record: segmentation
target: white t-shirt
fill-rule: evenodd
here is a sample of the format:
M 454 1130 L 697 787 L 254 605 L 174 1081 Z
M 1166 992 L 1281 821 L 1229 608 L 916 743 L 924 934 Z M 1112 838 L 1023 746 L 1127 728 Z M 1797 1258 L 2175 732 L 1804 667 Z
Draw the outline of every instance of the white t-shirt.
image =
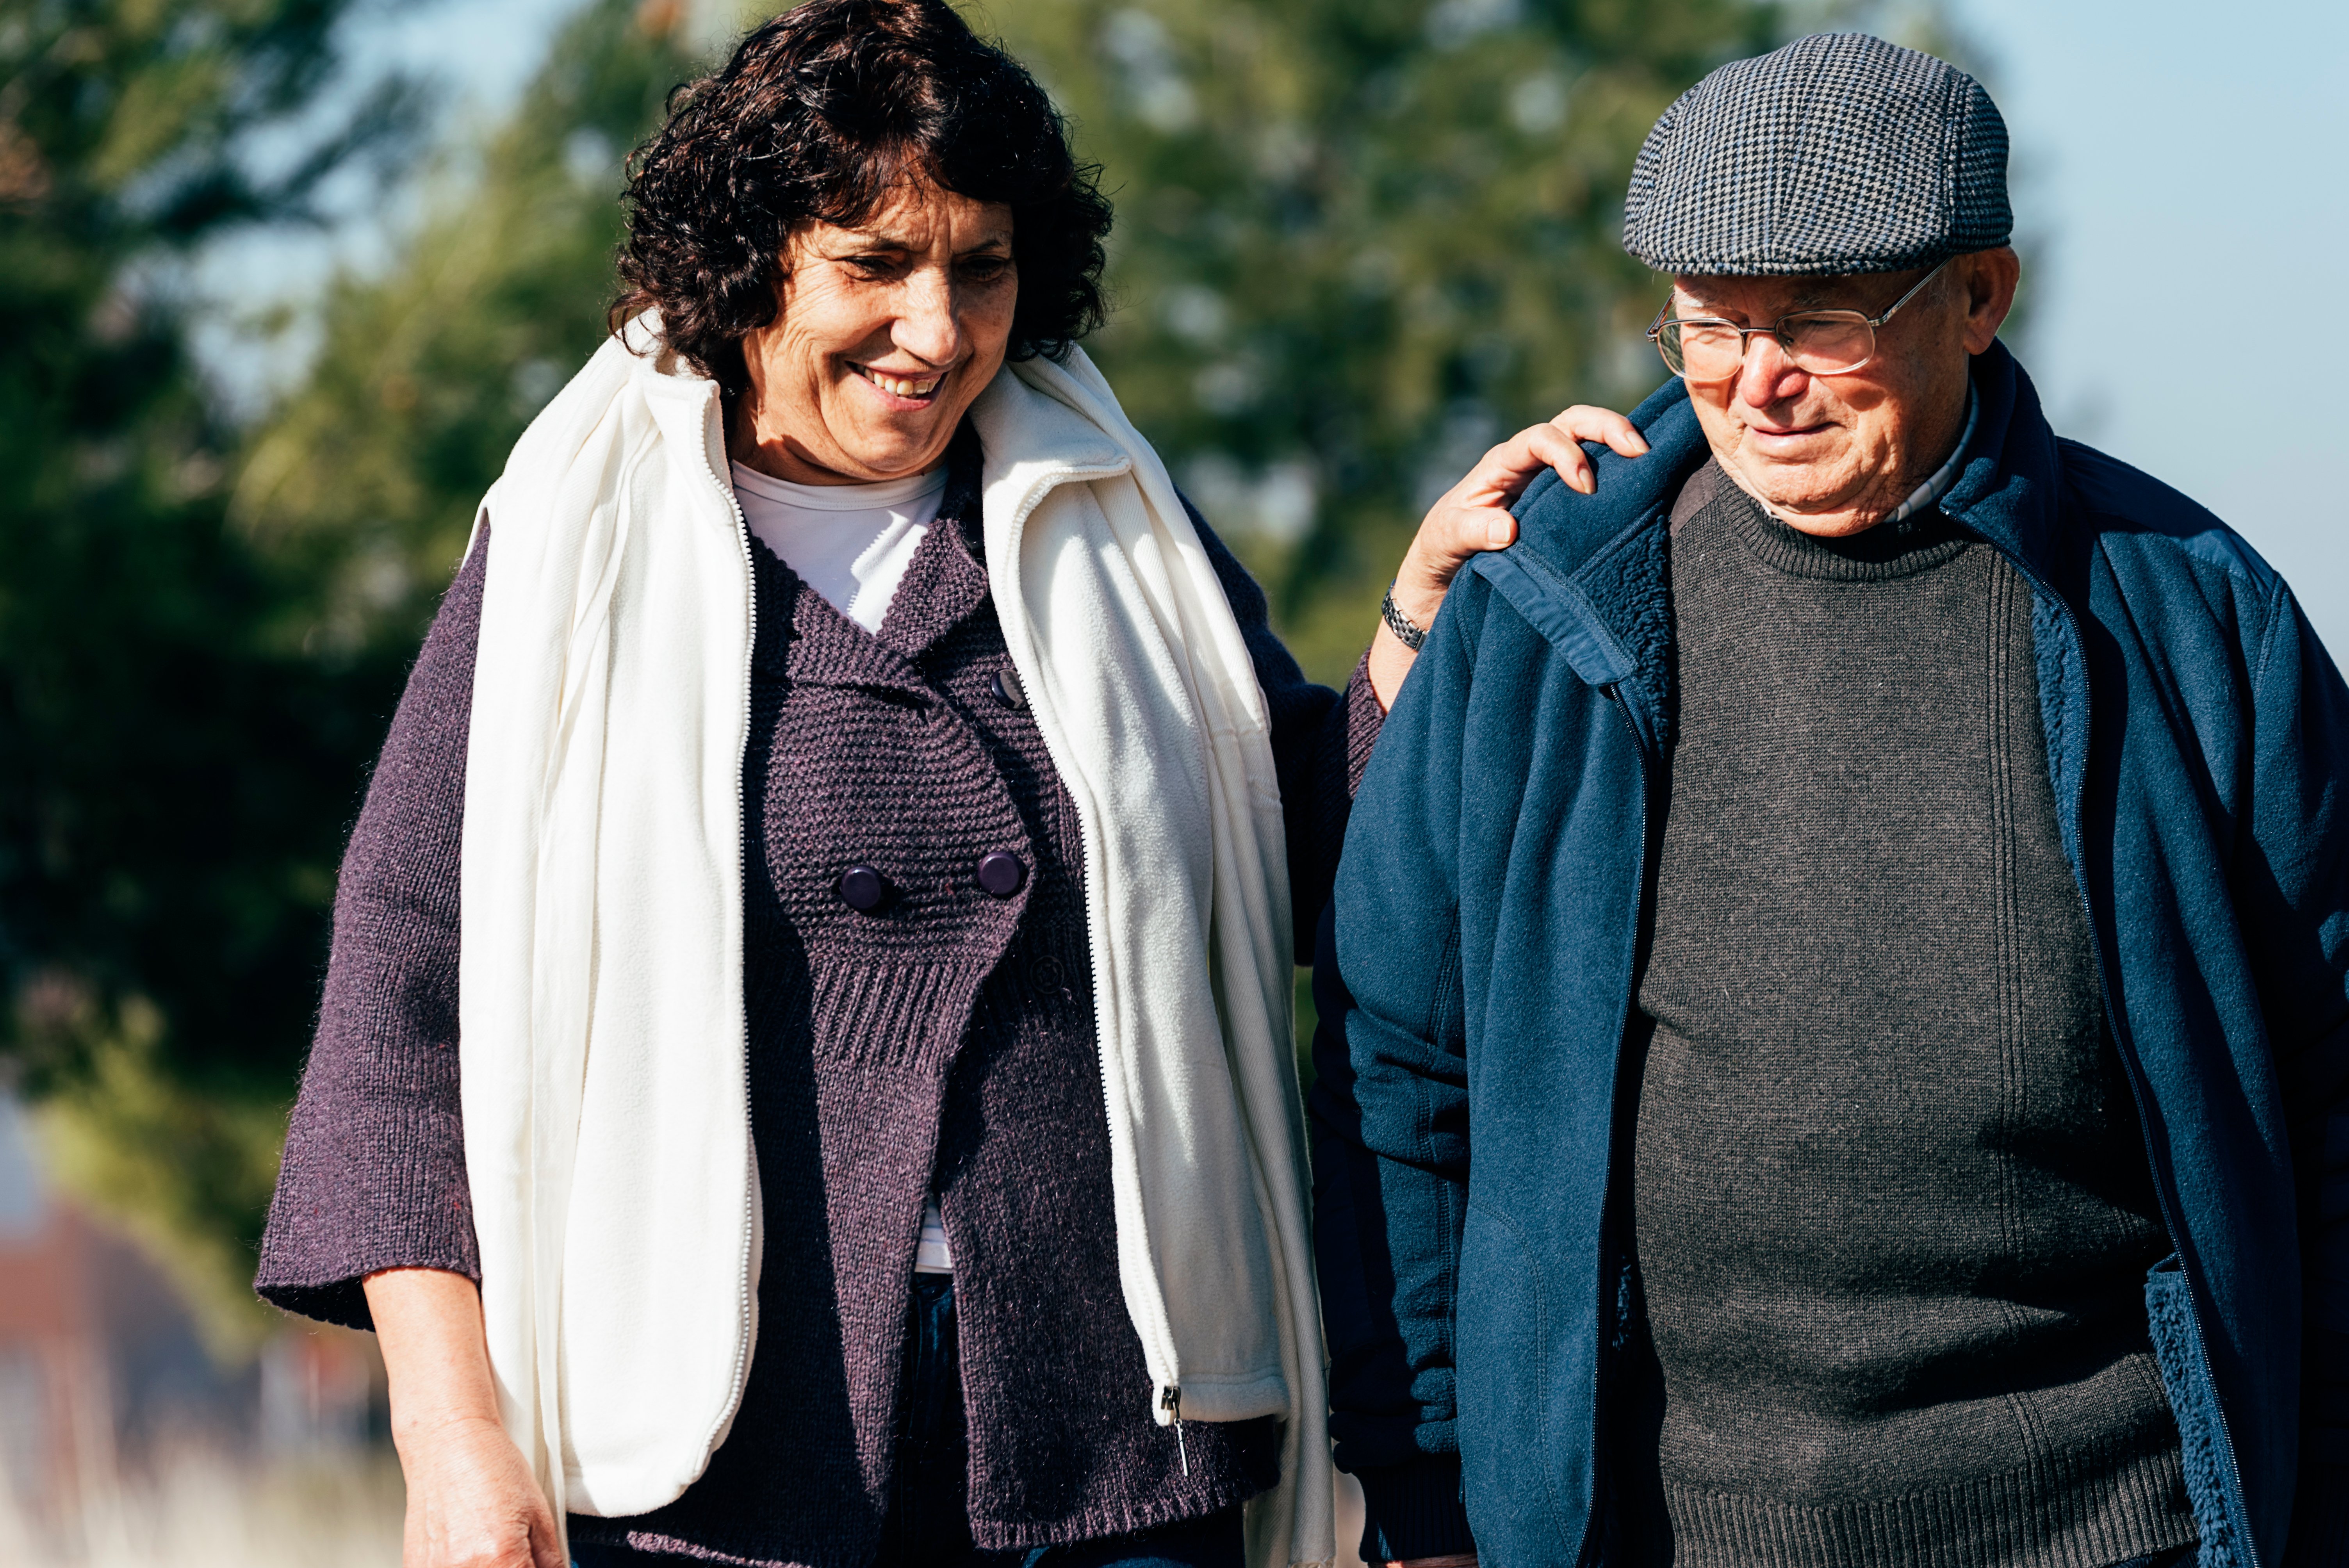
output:
M 951 1251 L 943 1228 L 942 1216 L 936 1198 L 933 1195 L 926 1201 L 917 1248 L 915 1267 L 916 1273 L 949 1274 L 953 1272 Z
M 947 478 L 944 465 L 909 479 L 877 483 L 811 486 L 779 480 L 735 463 L 730 466 L 734 489 L 750 531 L 845 617 L 870 633 L 878 633 L 909 563 L 939 510 Z

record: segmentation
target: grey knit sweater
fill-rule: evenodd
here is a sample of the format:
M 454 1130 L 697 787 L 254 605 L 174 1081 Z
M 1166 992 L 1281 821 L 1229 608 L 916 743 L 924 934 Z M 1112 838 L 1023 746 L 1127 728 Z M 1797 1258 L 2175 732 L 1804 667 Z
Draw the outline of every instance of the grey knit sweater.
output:
M 1026 1548 L 1110 1535 L 1208 1513 L 1262 1490 L 1278 1479 L 1274 1423 L 1185 1424 L 1183 1441 L 1148 1418 L 1146 1373 L 1118 1283 L 1103 1096 L 1093 1033 L 1077 819 L 1019 694 L 988 592 L 978 526 L 977 445 L 965 434 L 951 455 L 949 490 L 877 637 L 850 623 L 758 545 L 751 743 L 745 761 L 747 974 L 752 1119 L 765 1213 L 758 1344 L 739 1417 L 705 1475 L 675 1504 L 628 1521 L 574 1520 L 580 1537 L 746 1563 L 868 1563 L 887 1501 L 912 1260 L 925 1195 L 936 1186 L 954 1254 L 971 1452 L 970 1523 L 982 1548 Z M 398 710 L 344 865 L 320 1026 L 295 1108 L 257 1281 L 262 1295 L 295 1312 L 367 1327 L 361 1276 L 389 1266 L 430 1266 L 478 1276 L 457 1102 L 458 862 L 473 654 L 488 550 L 478 548 L 449 593 Z M 1344 697 L 1308 683 L 1268 629 L 1265 597 L 1202 521 L 1200 525 L 1271 706 L 1301 943 L 1326 899 L 1350 797 L 1381 716 L 1360 672 Z M 972 846 L 1024 845 L 1025 880 L 1007 897 L 976 885 Z M 837 879 L 851 863 L 880 869 L 889 897 L 869 913 L 844 904 Z
M 2176 1429 L 2149 1348 L 2142 1278 L 2166 1249 L 2137 1116 L 2107 1034 L 2086 917 L 2060 844 L 2036 700 L 2029 589 L 2010 563 L 1934 512 L 1832 544 L 1781 526 L 1709 464 L 1677 511 L 1671 566 L 1679 654 L 1679 719 L 1641 1008 L 1652 1024 L 1640 1088 L 1633 1173 L 1637 1253 L 1656 1371 L 1621 1446 L 1651 1560 L 1702 1568 L 2095 1568 L 2193 1541 Z

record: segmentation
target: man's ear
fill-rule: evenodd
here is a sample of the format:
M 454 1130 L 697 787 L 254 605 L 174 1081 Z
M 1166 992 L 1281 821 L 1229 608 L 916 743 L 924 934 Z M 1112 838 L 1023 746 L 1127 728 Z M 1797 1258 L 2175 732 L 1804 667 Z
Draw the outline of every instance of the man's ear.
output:
M 2013 306 L 2020 278 L 2020 258 L 2011 245 L 1976 253 L 1964 258 L 1966 268 L 1963 275 L 1966 308 L 1965 346 L 1969 354 L 1977 355 L 1987 351 Z

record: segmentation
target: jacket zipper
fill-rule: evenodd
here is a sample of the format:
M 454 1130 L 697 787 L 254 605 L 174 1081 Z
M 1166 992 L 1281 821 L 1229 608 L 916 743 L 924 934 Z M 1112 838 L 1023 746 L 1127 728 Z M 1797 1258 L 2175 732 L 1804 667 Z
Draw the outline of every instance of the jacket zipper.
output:
M 2200 1316 L 2195 1284 L 2195 1267 L 2184 1244 L 2185 1232 L 2173 1194 L 2158 1159 L 2153 1141 L 2150 1091 L 2126 1021 L 2115 1006 L 2105 950 L 2076 851 L 2066 851 L 2074 873 L 2075 890 L 2089 930 L 2103 1001 L 2138 1115 L 2144 1150 L 2165 1225 L 2186 1282 L 2187 1315 L 2208 1376 L 2212 1376 L 2209 1342 Z M 2225 1406 L 2213 1387 L 2211 1403 L 2216 1413 L 2219 1437 L 2233 1487 L 2228 1511 L 2244 1496 L 2243 1480 Z M 2054 607 L 2075 650 L 2085 655 L 2085 645 L 2069 605 L 2019 559 L 2007 555 L 2019 573 Z M 2085 762 L 2069 783 L 2067 809 L 2072 830 L 2071 843 L 2079 844 L 2085 805 L 2086 769 Z M 2247 1549 L 2256 1563 L 2259 1553 L 2245 1519 Z M 2085 689 L 2085 663 L 2082 656 L 2081 681 Z
M 1640 874 L 1630 915 L 1630 937 L 1635 962 L 1640 915 L 1646 901 L 1652 820 L 1650 748 L 1623 698 L 1619 682 L 1599 688 L 1620 719 L 1633 745 L 1640 777 L 1639 838 L 1641 858 Z M 1625 1043 L 1637 988 L 1628 984 L 1618 1019 L 1616 1073 L 1606 1150 L 1601 1171 L 1601 1230 L 1603 1237 L 1612 1206 L 1613 1169 L 1617 1132 L 1613 1119 L 1620 1099 Z M 1585 1526 L 1571 1561 L 1584 1562 L 1600 1509 L 1596 1473 L 1601 1449 L 1599 1383 L 1608 1357 L 1595 1357 L 1588 1439 L 1594 1474 L 1592 1504 L 1586 1513 Z M 1609 1283 L 1606 1243 L 1601 1243 L 1601 1313 L 1609 1311 L 1608 1301 L 1615 1293 Z
M 709 414 L 705 412 L 702 464 L 732 516 L 743 573 L 745 614 L 745 650 L 740 689 L 740 730 L 742 739 L 734 768 L 737 824 L 744 823 L 747 799 L 743 773 L 751 714 L 757 611 L 755 577 L 746 518 L 730 484 L 719 475 L 708 455 Z M 759 1226 L 755 1209 L 760 1198 L 755 1140 L 750 1149 L 751 1180 L 747 1183 L 738 1290 L 740 1335 L 724 1422 L 730 1422 L 739 1408 L 752 1357 L 751 1253 Z M 746 1005 L 741 1029 L 742 1088 L 746 1136 L 750 1126 L 750 1062 Z M 741 851 L 746 857 L 751 848 L 745 827 Z M 713 394 L 710 404 L 722 410 L 722 402 Z
M 1182 1418 L 1180 1415 L 1181 1393 L 1179 1385 L 1168 1384 L 1161 1391 L 1160 1408 L 1169 1412 L 1171 1424 L 1177 1438 L 1178 1454 L 1183 1474 L 1188 1477 L 1187 1454 L 1182 1429 Z
M 1157 1424 L 1174 1426 L 1184 1471 L 1187 1477 L 1187 1454 L 1181 1428 L 1179 1363 L 1154 1257 L 1150 1260 L 1152 1291 L 1156 1302 L 1161 1345 L 1158 1351 L 1168 1380 L 1157 1386 L 1154 1416 L 1164 1411 L 1168 1418 Z M 1097 943 L 1100 930 L 1088 875 L 1079 879 L 1086 924 L 1087 993 L 1093 1015 L 1097 1039 L 1097 1073 L 1102 1086 L 1105 1116 L 1114 1119 L 1106 1043 L 1099 1038 L 1100 983 L 1104 968 Z M 1065 482 L 1086 481 L 1102 475 L 1078 471 L 1066 473 L 1040 491 L 1032 490 L 1006 542 L 1015 555 L 1024 537 L 1025 524 L 1050 489 Z M 1055 771 L 1063 779 L 1078 776 L 1066 757 L 1061 754 L 1050 731 L 1040 721 L 1037 734 Z M 1153 1358 L 1152 1347 L 1136 1322 L 1137 1338 L 1142 1338 L 1146 1367 Z M 1016 669 L 1014 673 L 1027 689 L 1027 677 Z M 994 567 L 989 563 L 991 600 Z

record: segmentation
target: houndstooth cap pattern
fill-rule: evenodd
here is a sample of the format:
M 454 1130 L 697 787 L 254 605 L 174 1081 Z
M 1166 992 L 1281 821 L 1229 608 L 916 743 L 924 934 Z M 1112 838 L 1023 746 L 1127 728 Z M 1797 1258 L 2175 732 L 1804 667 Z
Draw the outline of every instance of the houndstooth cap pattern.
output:
M 2008 137 L 2002 117 L 1979 81 L 1938 58 L 1859 33 L 1809 36 L 1767 55 L 1723 66 L 1677 99 L 1655 123 L 1636 160 L 1625 203 L 1624 247 L 1657 272 L 1685 275 L 1825 275 L 1906 270 L 2009 242 L 2013 226 L 2007 189 Z

